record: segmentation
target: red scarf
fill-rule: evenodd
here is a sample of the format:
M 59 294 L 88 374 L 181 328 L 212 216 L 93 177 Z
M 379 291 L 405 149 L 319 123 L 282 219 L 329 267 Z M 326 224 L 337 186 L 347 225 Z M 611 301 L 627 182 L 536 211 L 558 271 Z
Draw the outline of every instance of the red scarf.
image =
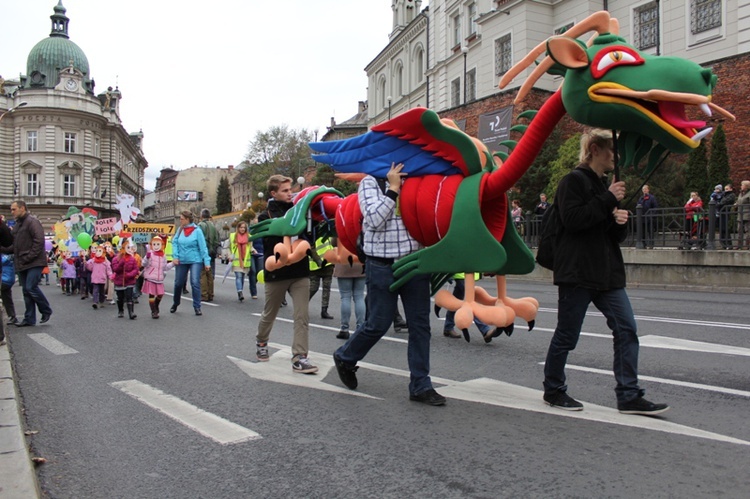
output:
M 160 251 L 153 251 L 150 253 L 154 256 L 163 257 L 164 255 L 164 251 L 162 250 L 158 250 Z
M 238 247 L 238 254 L 240 262 L 240 266 L 242 267 L 244 266 L 245 258 L 247 250 L 248 238 L 248 234 L 246 233 L 242 234 L 237 232 L 236 237 L 236 243 Z
M 100 256 L 94 256 L 94 258 L 93 258 L 95 263 L 99 263 L 100 264 L 105 262 L 106 258 L 105 256 L 98 257 Z
M 189 237 L 195 229 L 197 227 L 193 225 L 191 226 L 187 226 L 183 227 L 183 231 L 186 236 Z

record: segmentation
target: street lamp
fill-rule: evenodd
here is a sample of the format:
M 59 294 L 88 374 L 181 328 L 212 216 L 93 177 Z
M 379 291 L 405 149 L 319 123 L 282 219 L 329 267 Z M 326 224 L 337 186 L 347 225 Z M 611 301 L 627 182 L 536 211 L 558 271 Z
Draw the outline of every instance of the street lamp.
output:
M 25 101 L 23 101 L 16 105 L 17 106 L 12 107 L 7 111 L 1 115 L 0 116 L 0 121 L 8 114 L 12 113 L 19 108 L 26 106 L 28 103 Z
M 466 77 L 467 73 L 467 61 L 468 47 L 464 45 L 461 49 L 463 56 L 463 101 L 465 106 L 467 99 Z
M 299 184 L 301 187 L 305 182 L 305 177 L 301 175 L 297 178 L 298 185 Z
M 264 194 L 261 190 L 260 192 L 258 192 L 257 196 L 259 200 L 262 200 L 264 198 Z
M 390 121 L 391 117 L 391 106 L 392 96 L 388 95 L 390 96 L 387 96 L 388 108 L 388 118 Z

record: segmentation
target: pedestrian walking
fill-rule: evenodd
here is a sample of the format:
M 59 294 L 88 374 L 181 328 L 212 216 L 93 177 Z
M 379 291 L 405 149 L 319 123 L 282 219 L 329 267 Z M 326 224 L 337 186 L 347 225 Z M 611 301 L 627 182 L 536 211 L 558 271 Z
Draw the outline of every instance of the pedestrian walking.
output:
M 210 270 L 210 260 L 204 235 L 200 228 L 194 224 L 194 216 L 192 212 L 185 210 L 180 213 L 180 226 L 172 241 L 173 261 L 175 268 L 175 284 L 173 296 L 173 304 L 169 312 L 175 313 L 181 301 L 181 291 L 184 287 L 190 273 L 190 285 L 195 316 L 201 316 L 201 290 L 200 275 L 205 270 Z

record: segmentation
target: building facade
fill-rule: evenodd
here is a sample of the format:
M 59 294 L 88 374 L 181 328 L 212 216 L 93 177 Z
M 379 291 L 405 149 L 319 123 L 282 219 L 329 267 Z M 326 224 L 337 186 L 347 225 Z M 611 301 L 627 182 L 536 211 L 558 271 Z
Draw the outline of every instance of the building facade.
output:
M 428 8 L 421 10 L 421 2 L 414 0 L 392 0 L 393 26 L 388 45 L 364 68 L 368 77 L 369 127 L 416 106 L 428 107 L 457 122 L 467 133 L 481 138 L 489 132 L 482 128 L 489 118 L 517 115 L 528 108 L 535 109 L 562 83 L 559 77 L 544 75 L 534 86 L 534 90 L 521 104 L 512 104 L 518 89 L 533 68 L 525 70 L 502 91 L 497 86 L 501 76 L 536 46 L 553 34 L 559 34 L 597 10 L 608 10 L 620 22 L 620 34 L 636 47 L 647 53 L 685 58 L 712 69 L 720 81 L 713 100 L 737 116 L 737 121 L 724 123 L 734 181 L 750 178 L 750 145 L 746 139 L 750 134 L 750 92 L 745 84 L 750 66 L 750 0 L 691 0 L 671 1 L 645 0 L 592 1 L 584 0 L 430 0 Z M 576 127 L 568 121 L 564 126 Z
M 190 211 L 198 217 L 204 208 L 215 214 L 217 205 L 217 192 L 220 180 L 226 177 L 231 187 L 237 172 L 232 164 L 226 168 L 216 167 L 215 168 L 194 166 L 183 170 L 175 170 L 171 168 L 162 169 L 157 179 L 154 193 L 155 201 L 154 214 L 156 223 L 176 223 L 179 218 L 180 212 L 184 210 Z
M 97 94 L 86 55 L 69 37 L 66 10 L 61 1 L 54 9 L 51 34 L 31 49 L 27 59 L 26 74 L 14 81 L 0 79 L 0 179 L 0 206 L 7 206 L 15 199 L 24 199 L 30 210 L 43 222 L 46 232 L 66 214 L 70 206 L 89 207 L 99 212 L 100 217 L 118 216 L 115 208 L 117 194 L 132 194 L 139 208 L 145 191 L 143 187 L 144 171 L 148 165 L 142 150 L 143 132 L 127 133 L 120 120 L 121 92 L 116 88 Z

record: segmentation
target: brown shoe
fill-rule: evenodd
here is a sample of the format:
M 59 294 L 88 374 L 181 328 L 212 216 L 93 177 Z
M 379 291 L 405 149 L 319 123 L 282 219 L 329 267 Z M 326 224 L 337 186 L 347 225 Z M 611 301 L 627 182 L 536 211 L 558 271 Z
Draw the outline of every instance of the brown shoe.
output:
M 445 337 L 454 338 L 460 338 L 462 334 L 460 334 L 453 329 L 443 330 L 443 334 Z

